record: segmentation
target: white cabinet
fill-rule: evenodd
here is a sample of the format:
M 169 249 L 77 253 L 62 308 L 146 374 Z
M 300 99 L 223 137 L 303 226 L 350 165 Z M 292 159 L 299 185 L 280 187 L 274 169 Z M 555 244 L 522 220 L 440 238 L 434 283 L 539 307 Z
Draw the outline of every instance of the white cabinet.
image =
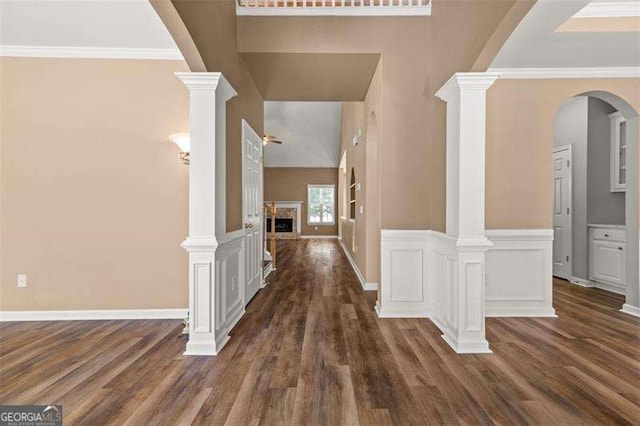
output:
M 600 227 L 594 226 L 590 228 L 590 279 L 596 282 L 597 287 L 618 293 L 624 294 L 625 290 L 625 230 L 621 227 Z
M 611 192 L 626 192 L 626 151 L 627 147 L 626 140 L 626 121 L 620 112 L 615 112 L 609 115 L 611 126 L 610 130 L 611 134 L 610 167 L 610 172 Z

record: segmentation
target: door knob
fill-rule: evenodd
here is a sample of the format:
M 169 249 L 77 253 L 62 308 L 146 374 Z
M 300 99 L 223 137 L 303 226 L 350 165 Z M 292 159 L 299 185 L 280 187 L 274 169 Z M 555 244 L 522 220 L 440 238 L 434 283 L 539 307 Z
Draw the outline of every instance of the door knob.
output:
M 250 223 L 245 223 L 245 225 L 244 225 L 246 229 L 253 228 L 253 225 Z

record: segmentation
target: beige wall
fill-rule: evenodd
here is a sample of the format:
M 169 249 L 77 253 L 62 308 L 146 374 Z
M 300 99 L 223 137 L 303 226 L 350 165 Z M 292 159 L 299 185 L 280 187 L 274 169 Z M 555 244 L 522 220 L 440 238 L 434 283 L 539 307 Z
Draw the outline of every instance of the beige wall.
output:
M 486 176 L 486 227 L 490 229 L 513 228 L 552 228 L 552 161 L 554 118 L 557 111 L 570 98 L 589 91 L 607 91 L 627 101 L 636 111 L 640 111 L 640 79 L 550 79 L 528 80 L 499 80 L 487 91 Z
M 168 3 L 157 0 L 156 10 L 178 45 L 183 51 L 192 49 L 194 44 L 200 55 L 184 55 L 188 58 L 195 58 L 188 63 L 199 72 L 200 58 L 209 72 L 222 72 L 239 95 L 227 102 L 227 216 L 226 225 L 229 232 L 242 228 L 242 191 L 241 122 L 244 118 L 258 134 L 263 134 L 264 111 L 262 98 L 251 76 L 245 67 L 238 53 L 237 46 L 235 4 L 235 0 L 196 1 L 172 0 L 175 10 Z M 185 26 L 191 37 L 191 41 L 184 36 Z M 179 20 L 175 15 L 177 11 Z
M 341 199 L 346 201 L 340 205 L 341 237 L 345 246 L 349 250 L 361 273 L 366 274 L 367 249 L 366 240 L 366 216 L 368 209 L 361 215 L 360 207 L 366 208 L 366 158 L 365 154 L 366 144 L 364 140 L 357 146 L 352 145 L 352 140 L 359 128 L 364 132 L 366 128 L 365 109 L 365 102 L 345 102 L 342 109 L 341 150 L 341 155 L 346 155 L 346 168 L 340 171 L 343 175 L 341 181 L 345 184 L 340 188 Z M 349 190 L 351 174 L 352 169 L 354 171 L 356 182 L 361 185 L 361 190 L 355 192 L 356 216 L 355 220 L 349 219 L 349 201 L 350 197 Z
M 1 217 L 0 232 L 0 310 L 183 308 L 187 307 L 187 257 L 180 244 L 187 234 L 187 206 L 188 168 L 179 161 L 177 147 L 168 140 L 168 134 L 188 130 L 188 91 L 173 73 L 187 70 L 186 63 L 178 61 L 1 58 L 0 88 Z M 18 273 L 28 274 L 28 288 L 16 288 Z
M 433 95 L 454 72 L 471 70 L 481 52 L 487 65 L 492 57 L 484 47 L 491 38 L 493 42 L 493 53 L 500 44 L 492 36 L 514 4 L 514 0 L 466 0 L 456 1 L 434 0 L 432 17 L 351 17 L 238 17 L 238 49 L 242 52 L 301 53 L 381 53 L 382 105 L 385 116 L 378 119 L 380 138 L 379 154 L 382 159 L 379 172 L 385 177 L 380 182 L 382 196 L 380 221 L 383 229 L 409 229 L 432 228 L 444 231 L 445 211 L 444 205 L 445 105 Z
M 381 176 L 380 135 L 382 131 L 381 123 L 383 118 L 382 99 L 382 70 L 383 62 L 379 63 L 364 101 L 343 103 L 341 143 L 341 156 L 345 156 L 346 166 L 341 177 L 341 199 L 349 199 L 348 189 L 352 167 L 355 171 L 356 183 L 360 184 L 360 190 L 356 192 L 356 220 L 349 220 L 348 205 L 342 204 L 341 216 L 342 238 L 345 245 L 350 252 L 367 283 L 380 283 L 380 254 Z M 357 146 L 353 145 L 352 141 L 359 129 L 363 132 L 363 138 Z
M 312 184 L 330 184 L 335 185 L 337 191 L 338 181 L 338 169 L 334 168 L 305 168 L 274 167 L 270 168 L 264 168 L 264 200 L 273 201 L 303 201 L 302 212 L 302 235 L 337 235 L 338 231 L 338 222 L 333 226 L 319 226 L 307 224 L 307 185 Z

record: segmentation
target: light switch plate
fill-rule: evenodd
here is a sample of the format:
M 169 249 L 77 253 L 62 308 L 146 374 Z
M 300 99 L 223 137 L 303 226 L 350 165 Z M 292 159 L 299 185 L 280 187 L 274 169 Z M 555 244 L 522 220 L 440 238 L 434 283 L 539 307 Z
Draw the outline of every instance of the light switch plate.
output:
M 27 278 L 26 274 L 19 274 L 17 280 L 17 285 L 19 288 L 23 288 L 27 287 Z

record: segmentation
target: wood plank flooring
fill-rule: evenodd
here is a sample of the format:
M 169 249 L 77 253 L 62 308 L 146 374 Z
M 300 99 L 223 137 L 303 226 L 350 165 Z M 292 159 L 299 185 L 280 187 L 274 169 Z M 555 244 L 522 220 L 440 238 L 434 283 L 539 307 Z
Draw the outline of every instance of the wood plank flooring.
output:
M 185 337 L 180 337 L 181 321 L 104 321 L 0 323 L 0 404 L 62 403 L 66 424 L 267 424 L 341 425 L 434 424 L 640 424 L 640 319 L 618 312 L 624 298 L 596 289 L 586 289 L 555 280 L 554 297 L 558 318 L 530 319 L 487 319 L 487 333 L 493 355 L 456 355 L 445 343 L 436 327 L 427 319 L 378 319 L 373 310 L 375 292 L 363 292 L 338 244 L 330 240 L 279 241 L 278 272 L 270 276 L 268 286 L 257 294 L 219 357 L 183 357 Z

